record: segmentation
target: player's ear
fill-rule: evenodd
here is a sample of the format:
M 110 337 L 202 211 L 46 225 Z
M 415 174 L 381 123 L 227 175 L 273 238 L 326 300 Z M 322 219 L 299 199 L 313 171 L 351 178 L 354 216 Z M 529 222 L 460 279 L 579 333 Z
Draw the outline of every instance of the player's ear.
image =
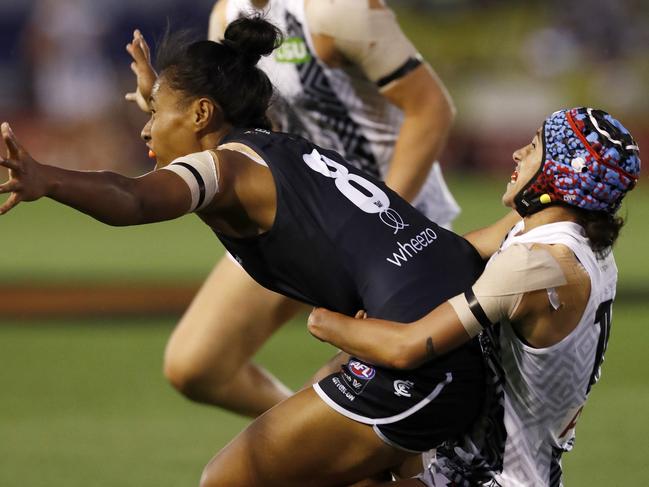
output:
M 223 111 L 219 105 L 210 98 L 199 98 L 193 102 L 192 107 L 193 112 L 194 124 L 196 131 L 201 131 L 211 126 L 220 127 L 224 122 Z

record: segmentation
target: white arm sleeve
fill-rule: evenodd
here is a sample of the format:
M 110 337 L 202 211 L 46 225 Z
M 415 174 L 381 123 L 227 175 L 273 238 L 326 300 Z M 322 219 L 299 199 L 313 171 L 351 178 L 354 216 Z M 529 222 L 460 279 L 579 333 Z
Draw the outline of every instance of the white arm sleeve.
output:
M 401 30 L 394 13 L 388 8 L 370 8 L 367 0 L 345 0 L 315 1 L 306 2 L 306 14 L 309 28 L 312 33 L 327 35 L 333 37 L 337 49 L 350 61 L 359 66 L 370 80 L 384 86 L 383 80 L 393 81 L 408 72 L 408 68 L 413 61 L 420 64 L 421 60 L 416 49 Z
M 211 203 L 219 188 L 216 166 L 216 162 L 212 152 L 210 150 L 179 157 L 160 170 L 168 170 L 176 173 L 184 180 L 190 189 L 192 201 L 188 213 L 201 210 Z

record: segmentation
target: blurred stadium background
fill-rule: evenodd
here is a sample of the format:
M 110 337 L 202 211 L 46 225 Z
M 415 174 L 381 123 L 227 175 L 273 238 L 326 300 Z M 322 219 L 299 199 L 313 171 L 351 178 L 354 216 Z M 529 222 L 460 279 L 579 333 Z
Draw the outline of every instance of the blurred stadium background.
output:
M 138 228 L 108 228 L 78 213 L 46 200 L 20 206 L 0 220 L 2 282 L 0 331 L 0 486 L 163 486 L 196 485 L 204 463 L 247 423 L 243 418 L 186 402 L 165 383 L 160 370 L 165 341 L 193 291 L 223 252 L 219 244 L 196 218 Z M 464 210 L 455 227 L 460 233 L 491 221 L 503 212 L 498 199 L 511 169 L 511 151 L 527 142 L 542 119 L 556 108 L 577 105 L 598 106 L 615 114 L 631 129 L 643 150 L 649 149 L 649 3 L 644 0 L 499 1 L 495 0 L 395 0 L 388 3 L 397 10 L 402 26 L 444 80 L 458 105 L 458 118 L 443 162 L 450 186 Z M 175 27 L 191 26 L 204 33 L 212 0 L 0 0 L 0 118 L 11 122 L 16 134 L 38 160 L 73 168 L 108 169 L 139 175 L 151 167 L 138 134 L 147 117 L 122 99 L 134 84 L 124 48 L 136 26 L 151 40 L 159 37 L 169 17 Z M 645 254 L 649 237 L 649 183 L 646 172 L 621 211 L 629 219 L 616 251 L 621 276 L 613 332 L 603 376 L 580 420 L 575 451 L 565 457 L 567 486 L 648 485 L 649 385 L 645 347 L 649 340 L 649 261 Z M 264 349 L 258 359 L 296 388 L 334 351 L 307 335 L 303 317 L 287 325 Z

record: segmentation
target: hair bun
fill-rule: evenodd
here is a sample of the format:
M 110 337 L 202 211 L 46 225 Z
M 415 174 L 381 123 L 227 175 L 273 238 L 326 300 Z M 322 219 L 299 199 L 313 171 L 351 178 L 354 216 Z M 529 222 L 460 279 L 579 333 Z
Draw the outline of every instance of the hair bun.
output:
M 237 53 L 237 57 L 246 65 L 255 66 L 262 56 L 269 55 L 277 47 L 281 44 L 282 38 L 282 33 L 277 27 L 265 20 L 259 15 L 255 15 L 250 17 L 243 17 L 236 20 L 229 24 L 224 34 L 224 39 L 223 44 L 231 48 Z

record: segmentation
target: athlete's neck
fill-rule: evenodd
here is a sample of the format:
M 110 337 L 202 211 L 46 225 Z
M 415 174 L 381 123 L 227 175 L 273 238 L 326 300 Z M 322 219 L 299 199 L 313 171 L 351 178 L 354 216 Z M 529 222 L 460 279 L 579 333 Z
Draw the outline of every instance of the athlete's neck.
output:
M 262 9 L 266 7 L 269 2 L 269 0 L 251 0 L 251 4 L 252 4 L 254 8 L 258 9 Z
M 527 232 L 534 228 L 547 224 L 566 221 L 573 222 L 577 221 L 575 214 L 569 208 L 562 206 L 551 206 L 531 215 L 524 217 L 524 229 L 522 233 Z
M 200 137 L 199 142 L 202 150 L 206 150 L 213 149 L 220 145 L 221 141 L 228 133 L 232 131 L 232 126 L 226 125 L 215 131 L 207 132 Z

